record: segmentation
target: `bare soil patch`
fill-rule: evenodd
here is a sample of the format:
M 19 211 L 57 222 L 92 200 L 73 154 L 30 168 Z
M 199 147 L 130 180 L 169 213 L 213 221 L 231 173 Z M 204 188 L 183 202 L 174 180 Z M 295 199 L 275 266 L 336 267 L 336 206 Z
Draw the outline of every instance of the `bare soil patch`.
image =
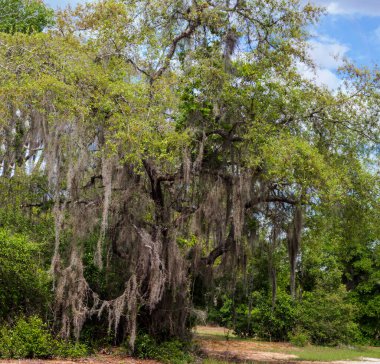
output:
M 234 337 L 226 328 L 218 327 L 198 326 L 195 331 L 198 336 L 197 340 L 206 355 L 210 357 L 227 360 L 246 361 L 273 362 L 292 362 L 298 357 L 294 355 L 285 353 L 283 352 L 293 347 L 288 343 L 268 342 L 264 342 L 249 340 L 234 340 Z M 227 336 L 232 338 L 227 340 Z
M 376 364 L 380 364 L 380 359 L 362 358 L 362 360 L 348 361 L 334 361 L 326 362 L 320 361 L 316 362 L 301 360 L 295 355 L 288 352 L 297 349 L 289 343 L 267 342 L 260 342 L 262 341 L 236 339 L 229 330 L 221 327 L 198 326 L 195 331 L 197 336 L 196 340 L 207 357 L 235 363 L 253 362 L 260 363 L 299 364 Z
M 280 352 L 285 348 L 287 348 L 289 344 L 281 343 L 264 343 L 248 341 L 220 340 L 205 340 L 199 339 L 199 343 L 206 355 L 212 358 L 231 361 L 243 362 L 248 361 L 269 362 L 294 362 L 297 356 Z

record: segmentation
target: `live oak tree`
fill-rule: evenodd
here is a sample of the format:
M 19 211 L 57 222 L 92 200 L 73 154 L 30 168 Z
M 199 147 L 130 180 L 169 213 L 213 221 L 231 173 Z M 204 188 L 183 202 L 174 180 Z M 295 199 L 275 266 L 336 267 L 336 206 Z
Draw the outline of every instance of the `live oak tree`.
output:
M 13 26 L 0 35 L 0 95 L 2 180 L 46 178 L 46 183 L 35 183 L 33 197 L 27 195 L 17 208 L 43 216 L 47 211 L 54 217 L 55 231 L 50 270 L 54 280 L 56 327 L 64 337 L 79 336 L 85 323 L 94 317 L 106 322 L 119 340 L 127 336 L 133 348 L 138 326 L 157 336 L 164 335 L 186 336 L 191 307 L 189 282 L 196 276 L 206 281 L 225 270 L 244 269 L 250 245 L 258 234 L 267 234 L 272 243 L 287 241 L 290 269 L 290 291 L 296 296 L 295 272 L 305 218 L 319 203 L 340 201 L 347 179 L 347 156 L 358 164 L 365 154 L 370 155 L 378 136 L 378 74 L 348 65 L 341 71 L 347 76 L 344 86 L 333 93 L 302 78 L 297 69 L 298 61 L 312 65 L 307 53 L 308 26 L 319 18 L 321 9 L 292 0 L 181 1 L 110 0 L 92 3 L 58 13 L 55 28 L 45 33 L 21 34 Z

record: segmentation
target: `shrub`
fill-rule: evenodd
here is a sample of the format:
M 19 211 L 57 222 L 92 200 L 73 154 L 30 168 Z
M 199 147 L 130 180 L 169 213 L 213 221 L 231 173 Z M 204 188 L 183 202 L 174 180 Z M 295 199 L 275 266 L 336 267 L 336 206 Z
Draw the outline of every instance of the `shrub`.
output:
M 299 347 L 304 347 L 309 343 L 310 337 L 309 339 L 309 334 L 303 331 L 296 330 L 295 333 L 293 333 L 289 334 L 289 339 L 292 344 Z
M 74 343 L 62 340 L 57 340 L 55 345 L 55 349 L 54 356 L 58 357 L 67 358 L 79 358 L 83 357 L 87 355 L 89 351 L 87 346 L 86 345 L 82 343 L 74 342 Z
M 77 343 L 75 344 L 54 338 L 44 322 L 38 316 L 32 316 L 28 318 L 21 317 L 17 320 L 14 326 L 4 326 L 0 328 L 0 358 L 41 358 L 43 359 L 53 357 L 80 357 L 87 354 L 87 349 L 85 345 Z
M 303 300 L 299 303 L 297 316 L 299 321 L 299 326 L 310 334 L 311 343 L 319 345 L 329 345 L 334 346 L 340 344 L 348 344 L 356 341 L 360 338 L 360 333 L 358 328 L 354 321 L 355 312 L 352 304 L 346 302 L 346 292 L 343 286 L 334 292 L 326 292 L 320 289 L 313 292 L 309 292 L 304 295 Z
M 243 303 L 235 304 L 235 308 L 231 299 L 226 298 L 220 311 L 224 325 L 234 329 L 234 333 L 241 337 L 249 337 L 256 336 L 264 339 L 277 341 L 286 340 L 295 323 L 295 305 L 290 296 L 284 292 L 278 292 L 275 306 L 272 308 L 272 301 L 270 295 L 263 292 L 253 292 L 251 297 L 252 303 L 252 308 L 250 313 L 247 303 Z
M 257 294 L 255 307 L 252 314 L 252 318 L 255 332 L 257 336 L 264 339 L 278 341 L 283 341 L 288 339 L 288 334 L 293 328 L 295 324 L 295 304 L 290 295 L 284 292 L 278 291 L 276 301 L 274 307 L 272 307 L 272 300 L 270 295 L 261 294 Z
M 185 344 L 177 340 L 165 341 L 161 343 L 157 343 L 152 337 L 147 334 L 140 334 L 137 338 L 135 344 L 135 349 L 134 353 L 138 358 L 145 359 L 154 359 L 164 363 L 173 364 L 184 364 L 192 362 L 192 357 L 188 351 Z
M 41 319 L 35 316 L 33 316 L 28 319 L 20 318 L 16 323 L 14 327 L 2 327 L 0 334 L 0 356 L 6 358 L 46 358 L 51 357 L 54 349 L 50 334 L 46 326 Z
M 190 363 L 192 360 L 191 356 L 185 349 L 184 344 L 177 340 L 173 340 L 164 342 L 159 345 L 159 355 L 156 359 L 160 361 L 165 363 L 178 364 L 183 364 Z
M 8 230 L 0 228 L 0 318 L 3 320 L 8 320 L 15 315 L 22 314 L 41 313 L 50 298 L 50 293 L 48 287 L 49 279 L 47 273 L 43 271 L 37 259 L 41 246 L 31 241 L 26 235 L 20 234 L 13 234 Z
M 149 335 L 144 333 L 137 336 L 135 343 L 134 353 L 138 358 L 145 359 L 155 359 L 158 350 L 157 345 L 154 339 L 150 336 Z

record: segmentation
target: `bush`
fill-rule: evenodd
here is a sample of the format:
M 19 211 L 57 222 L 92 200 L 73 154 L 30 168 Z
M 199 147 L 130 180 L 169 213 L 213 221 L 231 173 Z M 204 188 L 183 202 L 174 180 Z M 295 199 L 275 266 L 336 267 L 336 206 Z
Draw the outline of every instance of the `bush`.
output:
M 354 321 L 355 312 L 352 304 L 346 302 L 346 290 L 342 287 L 333 293 L 326 292 L 320 289 L 313 292 L 305 293 L 303 300 L 298 304 L 297 317 L 299 321 L 299 325 L 302 329 L 310 334 L 311 343 L 319 345 L 328 345 L 335 346 L 341 344 L 347 344 L 355 342 L 360 338 L 360 333 L 358 328 Z
M 18 320 L 13 328 L 5 326 L 1 328 L 0 335 L 0 356 L 4 358 L 46 358 L 51 357 L 54 349 L 50 334 L 45 325 L 40 318 L 34 316 L 27 319 L 21 318 Z
M 290 295 L 284 292 L 278 291 L 275 305 L 272 309 L 272 300 L 270 296 L 271 295 L 257 294 L 255 307 L 252 314 L 254 329 L 257 336 L 266 340 L 283 341 L 288 340 L 288 333 L 291 332 L 295 324 L 295 304 Z
M 157 345 L 155 341 L 152 337 L 147 334 L 141 334 L 137 336 L 135 343 L 134 353 L 138 358 L 143 359 L 155 359 L 158 350 Z
M 309 334 L 303 331 L 300 331 L 296 330 L 295 333 L 293 333 L 289 334 L 289 339 L 292 344 L 299 347 L 304 347 L 309 343 L 310 337 L 309 339 Z
M 272 309 L 272 303 L 271 296 L 263 292 L 253 292 L 251 297 L 252 301 L 252 308 L 250 313 L 247 303 L 242 303 L 236 304 L 233 308 L 233 303 L 231 299 L 225 297 L 223 306 L 220 311 L 223 325 L 233 329 L 235 334 L 241 337 L 251 337 L 256 336 L 268 340 L 282 341 L 288 339 L 288 333 L 293 329 L 295 322 L 295 305 L 290 296 L 284 292 L 278 292 L 275 306 Z
M 89 352 L 88 348 L 85 344 L 81 343 L 75 342 L 74 343 L 62 340 L 57 340 L 55 345 L 55 349 L 54 356 L 58 357 L 67 358 L 79 358 L 87 356 Z
M 79 357 L 87 355 L 87 349 L 83 344 L 75 343 L 75 344 L 54 338 L 44 322 L 38 316 L 32 316 L 26 319 L 20 317 L 16 322 L 14 326 L 4 326 L 0 328 L 0 358 L 13 358 L 17 359 L 24 358 L 42 358 L 42 359 L 54 357 Z
M 14 234 L 0 227 L 0 320 L 8 320 L 15 315 L 41 313 L 46 306 L 50 298 L 50 293 L 48 287 L 49 279 L 47 273 L 42 270 L 37 258 L 41 249 L 40 245 L 32 242 L 26 235 L 20 234 Z
M 192 362 L 192 357 L 188 351 L 185 344 L 177 340 L 165 341 L 161 343 L 157 343 L 152 337 L 147 334 L 140 334 L 137 338 L 135 344 L 135 349 L 134 353 L 138 358 L 145 359 L 154 359 L 164 363 L 173 364 L 184 364 Z

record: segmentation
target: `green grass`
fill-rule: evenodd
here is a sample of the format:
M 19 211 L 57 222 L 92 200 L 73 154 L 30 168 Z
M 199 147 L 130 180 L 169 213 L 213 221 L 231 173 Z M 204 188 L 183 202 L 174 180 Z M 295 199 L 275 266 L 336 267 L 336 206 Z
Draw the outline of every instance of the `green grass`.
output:
M 208 327 L 207 329 L 201 328 L 198 327 L 195 332 L 197 336 L 198 337 L 202 339 L 219 340 L 224 340 L 228 339 L 231 340 L 243 340 L 235 335 L 232 330 L 224 329 L 226 330 L 221 330 L 221 328 L 216 328 Z
M 307 346 L 308 347 L 291 350 L 289 350 L 289 353 L 298 356 L 298 360 L 321 361 L 351 360 L 355 360 L 363 357 L 370 358 L 380 358 L 380 348 L 357 348 L 353 349 L 347 348 L 333 348 L 329 347 Z

